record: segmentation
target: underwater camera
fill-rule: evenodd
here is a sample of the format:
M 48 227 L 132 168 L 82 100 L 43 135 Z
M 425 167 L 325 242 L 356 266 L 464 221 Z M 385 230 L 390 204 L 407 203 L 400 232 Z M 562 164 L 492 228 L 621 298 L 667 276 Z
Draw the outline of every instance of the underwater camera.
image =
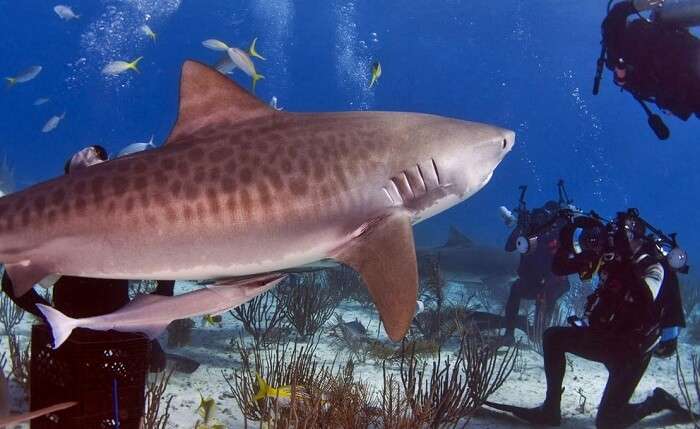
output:
M 619 212 L 614 220 L 607 221 L 593 211 L 588 214 L 578 212 L 565 212 L 560 215 L 565 218 L 568 224 L 562 231 L 561 245 L 569 247 L 571 254 L 578 255 L 585 253 L 595 255 L 595 259 L 611 260 L 616 256 L 631 256 L 630 241 L 634 239 L 644 240 L 650 247 L 656 249 L 659 260 L 665 259 L 669 267 L 681 273 L 686 274 L 689 270 L 687 253 L 677 243 L 676 233 L 666 234 L 640 217 L 637 209 L 632 208 L 624 212 Z

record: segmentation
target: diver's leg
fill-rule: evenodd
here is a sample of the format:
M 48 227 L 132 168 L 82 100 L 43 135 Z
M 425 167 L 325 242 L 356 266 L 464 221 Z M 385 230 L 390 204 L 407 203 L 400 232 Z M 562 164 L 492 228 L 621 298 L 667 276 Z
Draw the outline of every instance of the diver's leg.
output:
M 514 333 L 521 300 L 522 296 L 523 288 L 520 280 L 516 280 L 511 287 L 509 296 L 505 308 L 505 323 L 506 327 L 504 337 L 509 338 L 514 338 Z
M 596 419 L 596 427 L 601 428 L 625 428 L 653 413 L 661 411 L 663 408 L 653 396 L 638 404 L 629 404 L 629 400 L 634 392 L 648 365 L 651 354 L 639 357 L 631 356 L 617 357 L 614 362 L 607 364 L 609 376 L 599 407 Z

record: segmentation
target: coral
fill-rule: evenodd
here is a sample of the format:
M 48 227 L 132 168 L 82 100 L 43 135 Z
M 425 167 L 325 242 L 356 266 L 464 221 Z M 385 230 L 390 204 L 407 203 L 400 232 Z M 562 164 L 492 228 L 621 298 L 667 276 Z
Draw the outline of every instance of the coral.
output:
M 12 334 L 8 336 L 8 345 L 10 357 L 11 369 L 11 376 L 20 386 L 28 397 L 29 391 L 30 365 L 30 342 L 22 349 L 17 335 Z
M 400 376 L 407 402 L 411 410 L 413 421 L 418 426 L 436 427 L 450 423 L 455 424 L 461 420 L 470 418 L 477 409 L 481 407 L 491 394 L 500 388 L 512 371 L 518 352 L 517 347 L 508 349 L 499 357 L 495 348 L 490 347 L 480 339 L 467 336 L 463 336 L 460 342 L 460 347 L 452 362 L 449 356 L 443 360 L 441 354 L 432 362 L 430 374 L 428 379 L 427 363 L 418 360 L 413 350 L 403 356 L 400 363 Z
M 25 311 L 16 305 L 6 293 L 0 293 L 0 322 L 3 326 L 5 335 L 10 335 L 13 333 L 14 327 L 20 323 L 24 317 Z
M 692 383 L 691 388 L 695 395 L 695 400 L 693 400 L 693 395 L 688 388 L 688 382 L 682 369 L 680 353 L 676 353 L 676 376 L 679 389 L 686 409 L 690 411 L 689 416 L 695 428 L 700 428 L 700 421 L 697 420 L 695 415 L 692 411 L 700 405 L 700 358 L 694 354 L 691 355 L 692 369 Z
M 379 427 L 387 429 L 407 429 L 416 427 L 405 396 L 403 393 L 401 383 L 396 379 L 395 374 L 387 372 L 386 363 L 382 363 L 383 380 L 383 384 L 380 396 L 381 401 L 380 406 L 380 415 L 378 419 Z
M 342 299 L 342 294 L 330 283 L 322 272 L 314 272 L 296 276 L 292 276 L 283 284 L 277 287 L 276 292 L 277 297 L 283 309 L 283 314 L 287 322 L 296 329 L 301 338 L 307 338 L 315 335 L 330 318 Z
M 168 422 L 170 417 L 169 411 L 174 395 L 170 395 L 163 401 L 164 395 L 166 390 L 173 372 L 174 372 L 174 367 L 155 375 L 153 380 L 149 381 L 146 386 L 145 404 L 142 429 L 164 429 L 168 426 Z M 164 405 L 163 409 L 160 408 Z
M 237 307 L 229 312 L 233 317 L 241 322 L 246 332 L 252 337 L 256 347 L 266 346 L 270 343 L 275 341 L 281 332 L 279 328 L 282 324 L 284 320 L 283 313 L 283 307 L 272 292 L 269 291 L 242 305 Z
M 222 371 L 222 374 L 230 389 L 230 394 L 246 419 L 262 422 L 284 419 L 295 418 L 294 413 L 302 397 L 308 397 L 309 392 L 322 391 L 328 376 L 325 365 L 317 363 L 314 359 L 318 338 L 312 337 L 307 345 L 279 341 L 269 349 L 250 348 L 240 339 L 237 345 L 241 362 L 241 368 L 233 371 L 228 375 Z M 287 386 L 291 392 L 289 403 L 282 406 L 281 399 L 263 397 L 256 400 L 256 395 L 260 389 L 256 374 L 272 386 Z
M 190 319 L 179 319 L 172 322 L 167 328 L 168 336 L 167 343 L 169 347 L 179 347 L 188 345 L 190 343 L 192 330 L 195 325 L 194 321 Z
M 149 294 L 156 290 L 158 284 L 158 280 L 140 280 L 138 281 L 130 281 L 128 286 L 129 290 L 128 291 L 130 300 L 133 300 L 136 296 L 144 294 Z
M 370 309 L 373 305 L 373 301 L 369 292 L 360 276 L 352 269 L 344 265 L 326 270 L 325 273 L 328 284 L 335 288 L 342 297 L 356 301 L 363 309 Z

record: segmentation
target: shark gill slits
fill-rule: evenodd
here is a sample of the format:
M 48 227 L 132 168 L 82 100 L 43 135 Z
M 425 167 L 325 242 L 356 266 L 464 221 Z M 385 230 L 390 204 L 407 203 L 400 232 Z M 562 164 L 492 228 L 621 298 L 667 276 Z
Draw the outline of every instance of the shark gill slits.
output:
M 439 171 L 436 163 L 434 159 L 431 159 L 431 161 L 434 171 L 437 180 L 437 184 L 440 185 L 441 183 L 441 181 Z
M 425 194 L 427 189 L 418 165 L 417 165 L 403 173 L 408 179 L 409 186 L 412 192 L 414 197 L 419 197 Z
M 403 203 L 402 196 L 402 195 L 394 179 L 390 179 L 388 186 L 388 191 L 390 195 L 392 200 L 401 204 Z M 393 196 L 396 196 L 397 198 L 393 198 Z
M 386 187 L 381 188 L 387 197 L 391 205 L 395 205 L 396 203 L 394 199 L 389 192 Z

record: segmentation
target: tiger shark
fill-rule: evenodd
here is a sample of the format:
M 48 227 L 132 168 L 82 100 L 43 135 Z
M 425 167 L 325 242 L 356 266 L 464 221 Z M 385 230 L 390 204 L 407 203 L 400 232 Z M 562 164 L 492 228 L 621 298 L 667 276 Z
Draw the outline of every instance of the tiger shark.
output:
M 0 199 L 0 262 L 4 263 L 18 296 L 28 291 L 34 284 L 49 276 L 68 275 L 96 278 L 202 280 L 271 273 L 330 259 L 350 266 L 361 275 L 377 307 L 389 338 L 399 340 L 409 327 L 415 309 L 417 290 L 417 266 L 411 226 L 468 198 L 488 184 L 495 168 L 514 145 L 515 132 L 493 126 L 426 114 L 390 112 L 295 113 L 273 109 L 212 68 L 194 61 L 185 61 L 181 74 L 179 110 L 176 122 L 163 147 L 108 161 L 28 188 Z

